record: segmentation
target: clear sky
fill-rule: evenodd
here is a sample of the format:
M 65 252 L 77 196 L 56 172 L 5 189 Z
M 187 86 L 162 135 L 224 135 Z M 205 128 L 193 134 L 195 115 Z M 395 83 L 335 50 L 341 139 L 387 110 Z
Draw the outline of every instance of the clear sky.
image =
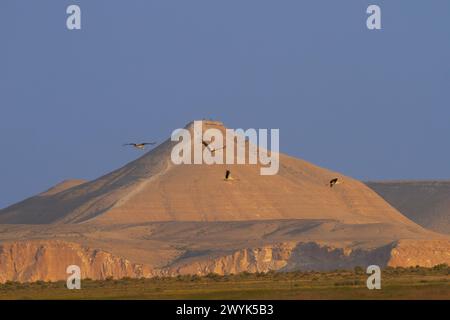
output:
M 194 119 L 211 118 L 222 120 L 230 128 L 279 128 L 281 151 L 360 179 L 450 179 L 450 0 L 391 1 L 337 0 L 75 0 L 0 0 L 0 208 L 42 191 L 66 178 L 93 179 L 118 167 L 139 156 L 139 151 L 122 147 L 125 142 L 147 140 L 163 141 L 175 129 Z M 79 4 L 82 11 L 82 31 L 69 31 L 66 27 L 66 7 L 71 4 Z M 366 28 L 366 10 L 369 4 L 379 4 L 382 11 L 382 30 L 370 31 Z

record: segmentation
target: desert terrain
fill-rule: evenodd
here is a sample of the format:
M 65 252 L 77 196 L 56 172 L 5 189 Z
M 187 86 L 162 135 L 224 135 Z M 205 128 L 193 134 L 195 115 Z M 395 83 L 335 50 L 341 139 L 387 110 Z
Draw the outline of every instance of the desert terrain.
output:
M 260 176 L 259 165 L 173 165 L 170 156 L 174 143 L 169 139 L 136 160 L 112 172 L 92 181 L 68 180 L 44 192 L 0 211 L 0 282 L 14 281 L 23 282 L 65 280 L 67 265 L 80 265 L 83 278 L 96 280 L 130 278 L 174 277 L 181 275 L 207 275 L 211 273 L 222 275 L 276 271 L 327 271 L 376 264 L 382 267 L 429 267 L 450 262 L 450 236 L 430 230 L 402 214 L 364 183 L 302 160 L 280 154 L 280 170 L 276 176 Z M 213 128 L 224 131 L 226 126 L 219 122 L 204 122 L 204 129 Z M 328 181 L 337 177 L 344 182 L 331 188 Z M 235 180 L 224 180 L 225 170 L 230 170 Z M 185 127 L 192 131 L 192 124 Z

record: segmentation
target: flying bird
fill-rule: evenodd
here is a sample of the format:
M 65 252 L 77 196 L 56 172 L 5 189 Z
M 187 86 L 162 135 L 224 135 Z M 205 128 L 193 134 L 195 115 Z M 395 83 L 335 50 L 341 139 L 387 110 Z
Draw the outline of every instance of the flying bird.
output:
M 207 148 L 209 149 L 209 143 L 203 140 L 202 139 L 202 144 Z
M 219 148 L 210 148 L 209 145 L 211 142 L 209 142 L 209 143 L 203 140 L 202 139 L 202 144 L 212 153 L 218 150 L 224 149 L 226 147 L 224 146 L 223 146 Z
M 122 146 L 132 146 L 138 149 L 143 150 L 144 150 L 146 145 L 153 145 L 157 143 L 155 142 L 146 142 L 142 143 L 127 143 Z
M 225 148 L 225 146 L 222 146 L 222 147 L 210 149 L 210 150 L 213 154 L 214 152 Z
M 331 189 L 334 185 L 335 185 L 343 183 L 341 179 L 340 181 L 338 178 L 334 178 L 330 180 L 329 185 Z

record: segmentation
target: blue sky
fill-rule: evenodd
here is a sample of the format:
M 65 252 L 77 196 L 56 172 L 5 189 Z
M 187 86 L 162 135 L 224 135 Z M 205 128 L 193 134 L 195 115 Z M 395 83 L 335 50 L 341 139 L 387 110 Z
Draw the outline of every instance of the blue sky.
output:
M 39 0 L 0 0 L 0 208 L 41 191 L 62 180 L 69 178 L 93 179 L 124 164 L 140 155 L 136 150 L 122 148 L 122 143 L 137 140 L 163 140 L 174 130 L 192 120 L 206 117 L 222 120 L 230 128 L 280 128 L 281 151 L 360 179 L 450 179 L 450 1 L 442 0 L 422 1 L 300 0 L 95 0 Z M 382 11 L 382 31 L 369 31 L 366 27 L 366 9 L 369 4 L 379 4 Z M 77 3 L 82 9 L 82 31 L 66 30 L 66 7 Z

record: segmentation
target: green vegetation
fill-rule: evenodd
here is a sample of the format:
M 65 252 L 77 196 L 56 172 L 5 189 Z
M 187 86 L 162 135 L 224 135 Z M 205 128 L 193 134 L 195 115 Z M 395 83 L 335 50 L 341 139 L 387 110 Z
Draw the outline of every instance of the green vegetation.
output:
M 366 285 L 367 276 L 362 268 L 356 267 L 354 271 L 340 270 L 329 272 L 295 272 L 279 273 L 273 272 L 252 274 L 248 273 L 220 276 L 216 274 L 211 274 L 201 277 L 195 275 L 146 279 L 136 279 L 124 278 L 119 280 L 109 279 L 98 281 L 87 279 L 82 280 L 82 290 L 67 290 L 64 281 L 54 282 L 39 281 L 32 283 L 25 283 L 7 282 L 0 285 L 0 299 L 450 299 L 450 267 L 446 265 L 440 265 L 433 268 L 414 267 L 410 268 L 385 268 L 382 273 L 382 290 L 367 290 Z

